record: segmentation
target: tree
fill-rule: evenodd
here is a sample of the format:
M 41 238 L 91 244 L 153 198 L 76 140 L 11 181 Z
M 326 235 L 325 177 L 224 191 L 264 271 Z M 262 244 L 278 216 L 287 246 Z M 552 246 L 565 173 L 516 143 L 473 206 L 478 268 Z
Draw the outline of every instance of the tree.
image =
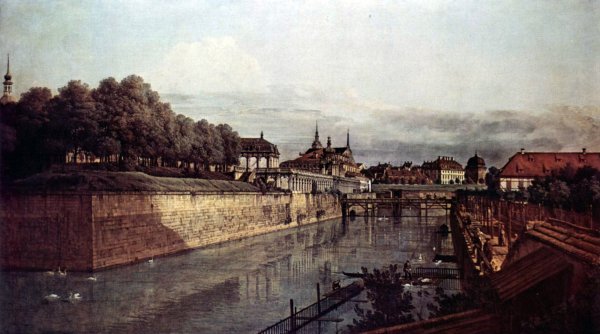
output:
M 148 166 L 177 166 L 179 161 L 183 167 L 189 167 L 192 162 L 198 170 L 216 164 L 237 164 L 241 149 L 239 135 L 227 124 L 214 125 L 205 120 L 195 122 L 190 118 L 175 114 L 168 103 L 161 102 L 159 94 L 139 76 L 130 75 L 119 82 L 112 77 L 102 80 L 97 88 L 90 90 L 88 85 L 76 80 L 68 82 L 66 86 L 59 89 L 59 94 L 54 98 L 48 88 L 35 87 L 24 93 L 18 103 L 0 106 L 3 172 L 11 170 L 16 172 L 14 176 L 25 176 L 40 170 L 50 162 L 50 156 L 56 162 L 63 163 L 67 152 L 93 154 L 103 162 L 118 162 L 121 169 L 132 170 L 140 164 Z
M 563 207 L 566 203 L 567 205 L 569 200 L 570 194 L 570 190 L 566 182 L 560 180 L 556 180 L 549 183 L 548 188 L 548 193 L 547 197 L 549 202 L 556 207 Z
M 493 166 L 488 169 L 488 171 L 485 177 L 485 184 L 487 185 L 488 189 L 488 190 L 495 191 L 500 188 L 499 180 L 500 170 L 494 166 Z
M 51 92 L 48 88 L 34 87 L 22 94 L 20 99 L 16 106 L 14 118 L 14 128 L 17 137 L 16 144 L 10 163 L 12 166 L 13 176 L 20 177 L 41 171 L 49 163 L 47 153 L 44 149 L 44 144 L 46 136 L 45 129 L 48 122 L 48 113 L 47 106 L 52 96 Z
M 350 333 L 361 333 L 369 330 L 412 322 L 414 321 L 412 312 L 415 308 L 413 304 L 413 297 L 411 293 L 405 290 L 402 284 L 401 275 L 396 264 L 380 270 L 374 268 L 373 273 L 369 273 L 367 269 L 363 267 L 362 271 L 364 275 L 363 279 L 367 288 L 367 298 L 371 303 L 372 309 L 362 309 L 359 305 L 355 305 L 355 311 L 358 316 L 349 327 Z
M 55 156 L 59 157 L 59 161 L 63 160 L 67 152 L 74 152 L 73 160 L 81 151 L 98 153 L 98 141 L 99 127 L 96 112 L 96 105 L 88 85 L 78 81 L 70 81 L 66 86 L 59 89 L 59 95 L 55 96 L 50 102 L 49 110 L 48 139 L 53 144 L 49 145 L 48 151 Z
M 223 145 L 224 163 L 230 165 L 235 165 L 239 164 L 239 158 L 241 151 L 241 141 L 239 136 L 237 132 L 232 129 L 229 125 L 225 124 L 219 124 L 216 129 L 218 130 L 222 139 Z

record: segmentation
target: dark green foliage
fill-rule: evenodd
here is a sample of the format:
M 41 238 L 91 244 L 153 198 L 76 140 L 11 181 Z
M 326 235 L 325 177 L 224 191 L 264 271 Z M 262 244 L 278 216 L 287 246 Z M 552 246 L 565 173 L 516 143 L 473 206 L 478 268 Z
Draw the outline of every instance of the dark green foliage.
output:
M 450 295 L 445 293 L 441 287 L 436 288 L 436 294 L 434 297 L 434 302 L 427 305 L 431 318 L 439 317 L 455 313 L 459 313 L 477 308 L 487 309 L 491 309 L 499 303 L 492 288 L 488 281 L 484 279 L 470 281 L 466 287 L 464 292 Z
M 240 137 L 227 123 L 216 126 L 204 120 L 196 122 L 184 116 L 175 114 L 168 103 L 160 102 L 160 96 L 140 76 L 131 75 L 119 82 L 112 78 L 103 79 L 95 90 L 80 81 L 70 81 L 66 86 L 59 89 L 59 94 L 53 97 L 49 89 L 36 87 L 23 94 L 18 103 L 0 106 L 2 141 L 1 151 L 2 175 L 17 178 L 41 171 L 52 163 L 74 162 L 74 155 L 70 162 L 65 160 L 67 153 L 84 154 L 88 157 L 97 157 L 104 163 L 118 163 L 121 170 L 136 170 L 139 166 L 194 167 L 197 172 L 211 165 L 237 164 L 240 151 Z
M 592 208 L 596 208 L 600 207 L 600 171 L 591 167 L 584 167 L 576 170 L 569 165 L 543 178 L 537 178 L 527 190 L 529 195 L 529 202 L 536 203 L 567 209 L 572 209 L 581 212 L 589 212 Z
M 387 268 L 382 270 L 375 269 L 370 274 L 366 268 L 362 268 L 365 284 L 367 288 L 367 297 L 371 304 L 372 309 L 363 309 L 357 304 L 355 307 L 355 311 L 359 319 L 353 320 L 353 325 L 349 325 L 349 331 L 352 333 L 357 333 L 378 328 L 407 323 L 415 321 L 412 312 L 414 310 L 412 293 L 404 290 L 401 279 L 402 275 L 398 270 L 398 265 L 391 265 Z
M 40 171 L 48 164 L 48 153 L 45 148 L 46 144 L 48 117 L 48 104 L 52 97 L 51 91 L 47 88 L 34 87 L 21 95 L 20 101 L 16 104 L 9 104 L 0 106 L 0 112 L 2 124 L 2 128 L 6 128 L 8 133 L 2 135 L 3 142 L 2 147 L 2 177 L 9 175 L 20 177 Z M 8 144 L 4 148 L 4 140 L 5 136 Z

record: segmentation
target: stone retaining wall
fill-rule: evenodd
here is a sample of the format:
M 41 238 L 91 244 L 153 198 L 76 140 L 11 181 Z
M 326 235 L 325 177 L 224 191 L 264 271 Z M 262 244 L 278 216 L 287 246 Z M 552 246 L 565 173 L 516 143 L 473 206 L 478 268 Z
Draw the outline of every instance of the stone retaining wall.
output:
M 341 216 L 340 205 L 336 196 L 327 194 L 314 194 L 209 193 L 196 194 L 188 192 L 134 192 L 128 193 L 94 192 L 82 194 L 70 193 L 42 194 L 4 194 L 0 203 L 0 266 L 4 268 L 29 269 L 55 269 L 59 267 L 71 270 L 92 270 L 139 261 L 150 258 L 227 241 L 234 240 Z

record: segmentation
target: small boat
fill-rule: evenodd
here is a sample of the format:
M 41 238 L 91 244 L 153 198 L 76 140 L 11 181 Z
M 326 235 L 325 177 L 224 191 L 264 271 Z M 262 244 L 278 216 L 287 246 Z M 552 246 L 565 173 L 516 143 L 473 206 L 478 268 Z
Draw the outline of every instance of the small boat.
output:
M 355 272 L 357 273 L 355 273 L 342 271 L 343 274 L 349 277 L 356 278 L 360 278 L 364 277 L 364 274 L 362 273 Z

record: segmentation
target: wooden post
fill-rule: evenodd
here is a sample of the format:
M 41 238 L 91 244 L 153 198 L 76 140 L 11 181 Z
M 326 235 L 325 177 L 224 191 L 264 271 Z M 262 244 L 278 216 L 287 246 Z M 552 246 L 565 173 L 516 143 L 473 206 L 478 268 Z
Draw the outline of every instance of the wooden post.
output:
M 512 217 L 512 213 L 509 209 L 508 211 L 508 234 L 508 250 L 510 250 L 512 245 L 512 228 L 511 223 Z
M 317 304 L 318 314 L 321 315 L 321 311 L 320 298 L 320 285 L 318 282 L 316 286 L 317 290 Z
M 590 204 L 590 229 L 593 229 L 593 206 L 594 205 Z
M 294 330 L 296 326 L 295 321 L 294 304 L 293 299 L 290 299 L 290 314 L 291 330 Z

